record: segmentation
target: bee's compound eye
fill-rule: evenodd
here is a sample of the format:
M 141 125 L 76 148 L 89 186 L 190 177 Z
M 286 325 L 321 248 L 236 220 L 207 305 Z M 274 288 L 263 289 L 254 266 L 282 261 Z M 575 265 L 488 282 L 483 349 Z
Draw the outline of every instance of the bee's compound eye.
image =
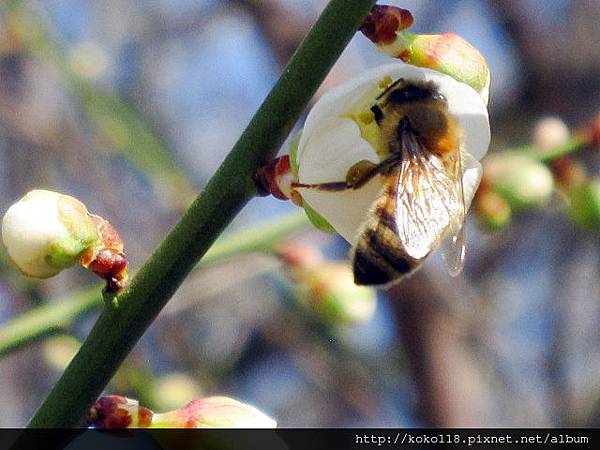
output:
M 378 105 L 374 105 L 369 109 L 373 112 L 375 120 L 378 124 L 379 124 L 383 118 L 383 113 L 381 109 Z
M 436 101 L 446 104 L 447 104 L 447 100 L 446 100 L 445 96 L 438 91 L 432 91 L 432 93 L 431 98 Z
M 432 97 L 432 93 L 431 89 L 421 87 L 413 84 L 409 84 L 402 88 L 394 91 L 389 95 L 388 100 L 390 103 L 400 104 L 413 101 L 421 100 Z

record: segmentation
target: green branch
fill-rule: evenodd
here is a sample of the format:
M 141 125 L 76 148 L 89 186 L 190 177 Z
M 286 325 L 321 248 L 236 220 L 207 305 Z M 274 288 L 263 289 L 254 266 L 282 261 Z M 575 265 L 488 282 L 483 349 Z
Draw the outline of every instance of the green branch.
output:
M 587 141 L 581 137 L 577 136 L 573 136 L 568 142 L 561 146 L 557 147 L 552 150 L 539 155 L 539 159 L 544 162 L 548 162 L 553 160 L 576 152 L 584 148 L 590 144 Z
M 72 293 L 26 312 L 0 327 L 0 357 L 24 347 L 45 337 L 62 331 L 71 324 L 73 320 L 83 314 L 101 307 L 103 303 L 100 293 L 101 283 L 91 287 Z M 254 225 L 228 234 L 217 240 L 204 257 L 198 267 L 203 267 L 210 264 L 215 264 L 237 255 L 260 251 L 265 252 L 270 251 L 275 244 L 296 231 L 309 226 L 309 222 L 302 210 L 288 215 L 262 221 Z
M 531 155 L 536 159 L 542 162 L 549 162 L 555 159 L 578 152 L 588 146 L 589 144 L 588 140 L 578 135 L 574 135 L 564 144 L 542 153 L 534 144 L 528 144 L 506 148 L 496 153 L 508 153 L 512 152 L 517 153 L 522 153 Z
M 274 156 L 310 99 L 376 0 L 331 0 L 319 19 L 284 70 L 283 74 L 213 178 L 155 252 L 132 280 L 128 288 L 107 305 L 81 348 L 38 411 L 29 423 L 29 427 L 68 427 L 77 425 L 130 351 L 195 265 L 238 212 L 256 194 L 251 177 L 263 163 Z

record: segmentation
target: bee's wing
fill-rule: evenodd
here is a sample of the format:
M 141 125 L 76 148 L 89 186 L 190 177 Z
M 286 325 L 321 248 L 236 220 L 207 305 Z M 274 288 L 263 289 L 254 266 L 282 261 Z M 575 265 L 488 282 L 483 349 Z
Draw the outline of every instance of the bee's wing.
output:
M 441 249 L 448 271 L 451 276 L 456 276 L 460 274 L 464 266 L 466 249 L 465 242 L 465 228 L 464 226 L 454 233 L 441 243 Z
M 354 278 L 357 284 L 375 285 L 388 284 L 397 281 L 418 267 L 422 260 L 448 236 L 453 236 L 448 261 L 450 266 L 460 271 L 464 254 L 461 236 L 465 213 L 462 183 L 462 172 L 461 161 L 448 161 L 445 166 L 442 160 L 421 146 L 413 134 L 405 133 L 402 137 L 403 159 L 390 169 L 383 191 L 374 205 L 368 220 L 362 227 L 353 255 Z
M 449 162 L 451 170 L 452 178 L 456 182 L 458 206 L 463 211 L 458 211 L 456 218 L 451 228 L 447 239 L 442 241 L 441 249 L 446 265 L 451 276 L 457 276 L 462 270 L 464 266 L 465 254 L 465 229 L 464 225 L 466 214 L 466 209 L 464 199 L 463 174 L 463 162 L 459 151 L 457 152 Z
M 397 281 L 416 268 L 419 262 L 406 253 L 404 246 L 399 237 L 398 230 L 398 189 L 402 165 L 400 161 L 391 168 L 379 198 L 375 201 L 368 219 L 361 229 L 357 243 L 354 248 L 352 260 L 353 260 L 354 283 L 361 285 L 384 285 Z
M 462 180 L 462 161 L 458 151 L 452 160 L 447 160 L 445 165 L 442 159 L 422 147 L 412 134 L 405 133 L 402 140 L 405 157 L 403 161 L 398 184 L 398 205 L 397 210 L 398 236 L 407 254 L 416 259 L 422 259 L 438 246 L 444 238 L 451 236 L 450 251 L 446 252 L 449 268 L 454 272 L 460 271 L 465 253 L 461 237 L 465 214 L 465 210 Z

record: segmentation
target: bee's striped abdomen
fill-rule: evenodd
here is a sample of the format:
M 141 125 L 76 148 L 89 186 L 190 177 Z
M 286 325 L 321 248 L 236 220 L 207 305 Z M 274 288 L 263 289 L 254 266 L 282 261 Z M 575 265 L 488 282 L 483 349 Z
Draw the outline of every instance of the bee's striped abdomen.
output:
M 398 280 L 415 269 L 421 261 L 407 255 L 398 237 L 397 218 L 396 210 L 399 166 L 393 172 L 387 181 L 384 189 L 380 197 L 376 202 L 369 221 L 364 225 L 353 255 L 353 267 L 355 283 L 361 285 L 374 285 L 387 284 Z

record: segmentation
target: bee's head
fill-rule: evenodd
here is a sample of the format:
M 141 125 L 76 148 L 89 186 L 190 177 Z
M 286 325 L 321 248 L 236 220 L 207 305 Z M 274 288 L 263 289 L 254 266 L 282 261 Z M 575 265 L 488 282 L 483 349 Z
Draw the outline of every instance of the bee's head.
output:
M 403 105 L 407 103 L 423 101 L 432 101 L 441 103 L 445 105 L 446 101 L 443 95 L 438 90 L 436 86 L 431 82 L 425 83 L 403 82 L 403 80 L 398 80 L 398 82 L 393 84 L 386 97 L 386 102 L 391 105 Z
M 402 141 L 404 133 L 410 132 L 417 137 L 423 146 L 436 153 L 444 153 L 457 147 L 458 139 L 454 122 L 448 111 L 448 105 L 446 99 L 440 92 L 436 84 L 432 82 L 417 82 L 400 79 L 391 85 L 378 97 L 378 101 L 371 110 L 389 148 L 395 148 L 398 142 Z

